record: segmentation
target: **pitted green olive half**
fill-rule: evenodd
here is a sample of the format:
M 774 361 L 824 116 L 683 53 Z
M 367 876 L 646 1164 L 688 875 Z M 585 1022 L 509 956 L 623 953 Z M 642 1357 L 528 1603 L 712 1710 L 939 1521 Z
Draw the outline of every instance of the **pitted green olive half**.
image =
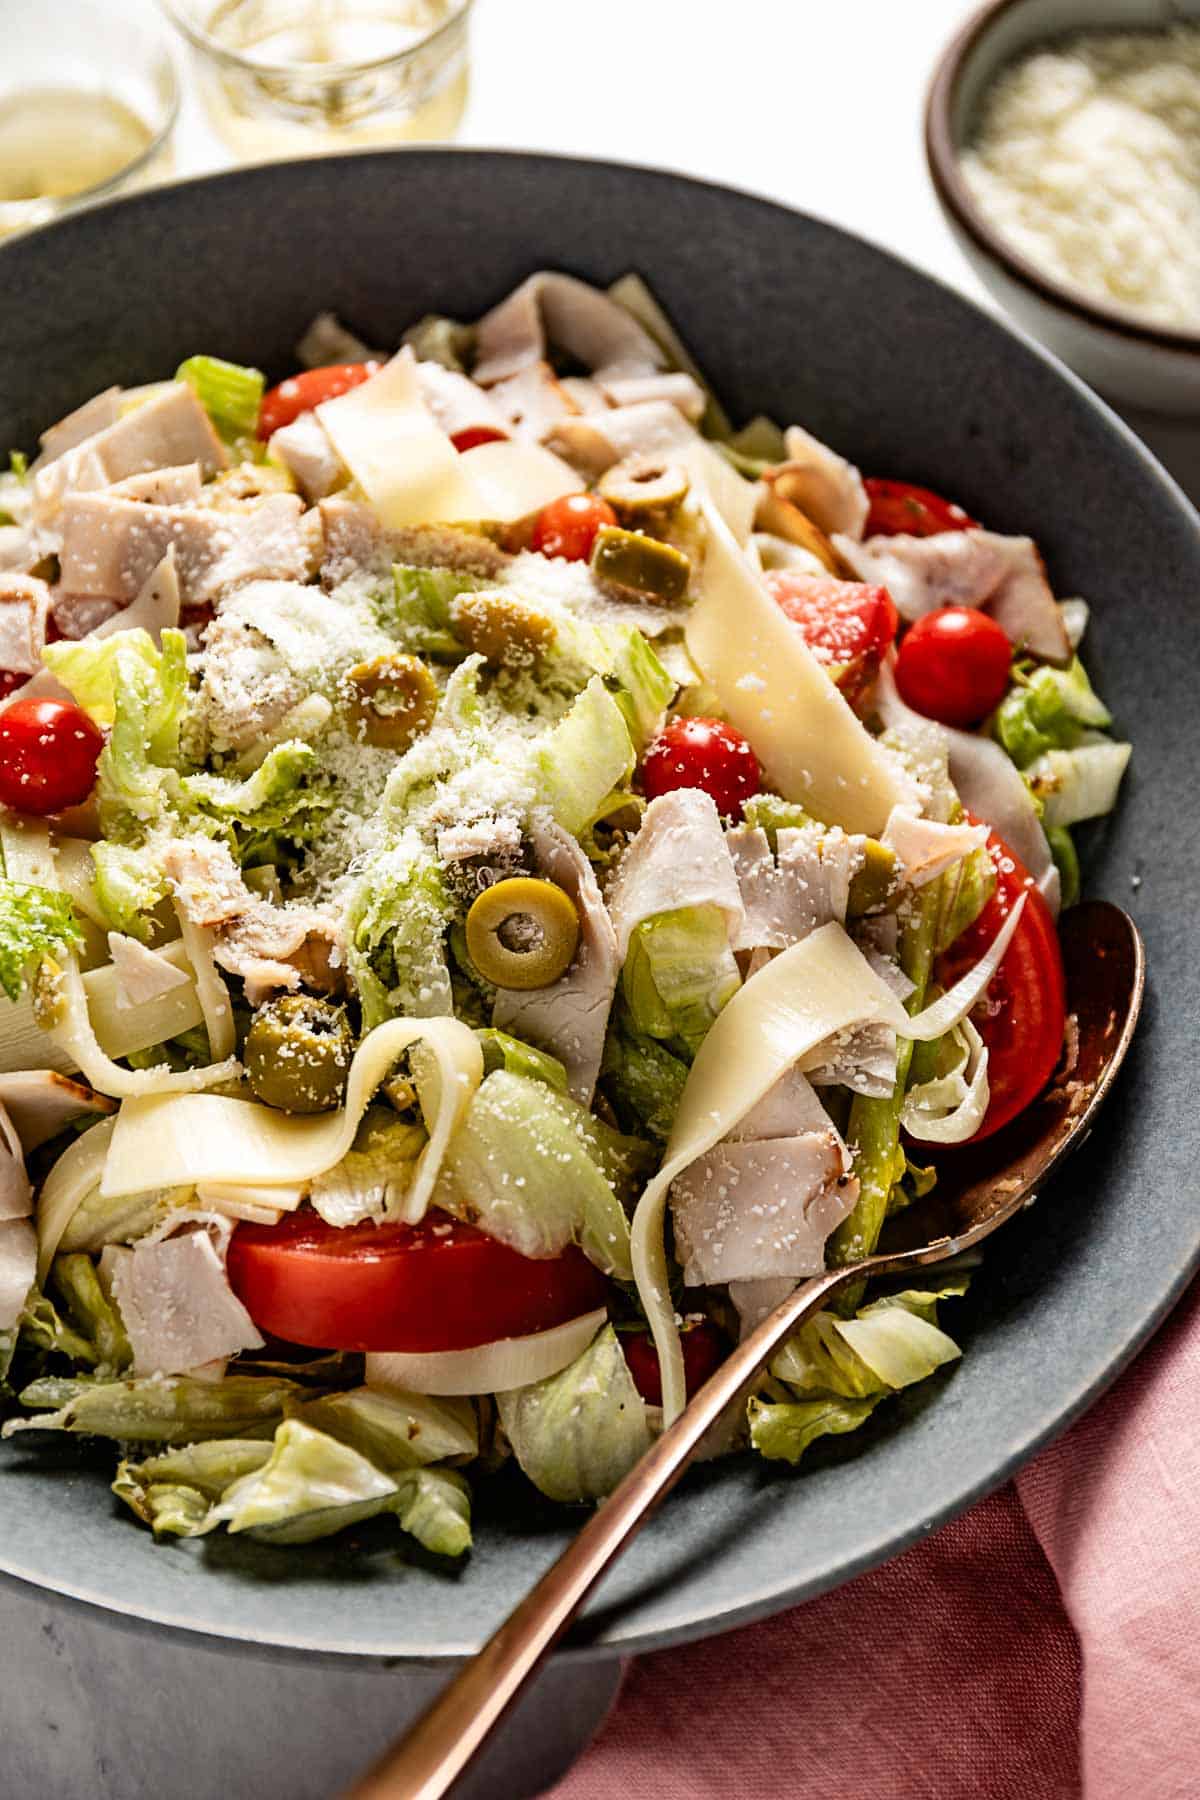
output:
M 889 847 L 875 839 L 867 838 L 864 844 L 864 862 L 850 879 L 847 912 L 848 916 L 855 917 L 885 909 L 895 884 L 896 868 L 896 856 Z
M 400 653 L 388 653 L 350 669 L 347 679 L 352 696 L 354 714 L 365 741 L 376 747 L 404 751 L 431 726 L 438 703 L 438 688 L 432 675 L 420 658 Z
M 499 987 L 525 990 L 546 987 L 558 979 L 572 963 L 579 943 L 580 923 L 576 907 L 564 890 L 552 882 L 528 877 L 511 877 L 484 890 L 473 903 L 466 918 L 467 952 L 483 979 Z
M 595 535 L 590 562 L 592 572 L 600 580 L 627 593 L 656 604 L 670 605 L 684 599 L 692 571 L 689 557 L 673 546 L 643 534 L 605 525 Z
M 498 589 L 461 593 L 451 604 L 449 610 L 450 621 L 456 635 L 472 651 L 482 655 L 493 667 L 528 668 L 555 642 L 556 630 L 553 621 L 513 594 Z
M 247 1077 L 256 1098 L 284 1112 L 308 1114 L 334 1109 L 340 1104 L 354 1049 L 353 1033 L 342 1008 L 305 994 L 288 994 L 269 1001 L 257 1012 L 246 1036 L 243 1057 Z
M 678 507 L 689 491 L 689 477 L 682 467 L 663 458 L 642 454 L 624 459 L 605 472 L 598 484 L 598 492 L 614 509 L 621 520 L 636 523 L 664 517 Z

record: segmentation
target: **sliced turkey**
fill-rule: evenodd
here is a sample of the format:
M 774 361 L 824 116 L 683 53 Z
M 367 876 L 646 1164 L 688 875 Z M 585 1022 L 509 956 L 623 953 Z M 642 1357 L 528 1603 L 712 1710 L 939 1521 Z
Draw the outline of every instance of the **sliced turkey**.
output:
M 17 1325 L 35 1280 L 37 1268 L 37 1239 L 33 1225 L 28 1218 L 0 1219 L 0 1331 L 10 1331 Z
M 227 466 L 229 458 L 205 411 L 190 386 L 177 381 L 44 466 L 33 476 L 34 520 L 41 526 L 55 526 L 67 495 L 105 488 L 125 478 L 196 462 L 209 475 Z
M 102 1267 L 110 1292 L 120 1312 L 133 1352 L 133 1374 L 137 1377 L 186 1372 L 207 1363 L 263 1347 L 264 1341 L 246 1310 L 230 1288 L 222 1257 L 208 1229 L 192 1229 L 156 1242 L 140 1242 L 131 1249 L 110 1246 L 103 1252 Z
M 778 830 L 776 854 L 772 854 L 766 832 L 745 825 L 725 832 L 726 842 L 733 859 L 744 908 L 744 921 L 733 942 L 734 950 L 779 949 L 795 943 L 821 925 L 831 922 L 844 923 L 851 879 L 863 861 L 863 837 L 815 825 Z
M 625 959 L 633 932 L 646 920 L 662 913 L 695 906 L 715 905 L 726 915 L 732 942 L 742 933 L 744 914 L 737 876 L 714 801 L 702 790 L 684 788 L 659 796 L 648 805 L 639 829 L 619 863 L 607 895 L 621 962 Z
M 488 387 L 546 359 L 549 345 L 568 352 L 597 376 L 610 379 L 656 372 L 666 367 L 666 359 L 656 343 L 629 314 L 606 294 L 571 276 L 556 272 L 542 272 L 532 275 L 479 322 L 474 380 Z
M 128 477 L 110 486 L 106 491 L 118 497 L 158 505 L 172 505 L 193 504 L 200 499 L 203 486 L 201 466 L 197 461 L 176 467 L 166 468 Z
M 823 1270 L 825 1240 L 852 1209 L 858 1194 L 858 1180 L 844 1171 L 842 1142 L 832 1126 L 793 1137 L 746 1142 L 724 1142 L 696 1160 L 671 1185 L 671 1207 L 677 1251 L 687 1286 L 813 1275 Z
M 213 959 L 225 970 L 244 979 L 248 1001 L 254 1007 L 278 989 L 295 990 L 303 980 L 314 986 L 322 966 L 330 967 L 337 936 L 335 923 L 319 909 L 295 902 L 279 906 L 250 892 L 227 846 L 211 839 L 176 839 L 165 850 L 161 863 L 181 909 L 193 925 L 212 930 Z
M 910 807 L 894 807 L 888 819 L 880 841 L 895 853 L 906 885 L 913 888 L 921 887 L 985 844 L 988 836 L 988 826 L 942 823 L 923 817 Z
M 41 450 L 30 471 L 34 475 L 82 443 L 116 424 L 120 415 L 121 387 L 113 386 L 91 398 L 40 435 Z
M 214 601 L 228 589 L 256 579 L 307 580 L 313 560 L 309 538 L 302 526 L 303 501 L 290 493 L 268 495 L 233 512 L 203 508 L 154 506 L 105 494 L 71 494 L 62 508 L 61 576 L 63 588 L 74 594 L 103 596 L 125 604 L 132 602 L 169 550 L 174 549 L 181 595 L 187 605 Z
M 33 576 L 0 572 L 0 668 L 15 674 L 34 674 L 42 667 L 41 654 L 46 638 L 46 627 L 51 601 L 50 590 L 45 582 Z
M 858 468 L 799 426 L 791 426 L 784 434 L 786 460 L 773 472 L 784 479 L 785 497 L 826 534 L 842 533 L 855 540 L 861 539 L 869 511 L 869 501 Z
M 5 1107 L 0 1104 L 0 1221 L 25 1218 L 32 1212 L 32 1188 L 24 1161 L 25 1149 L 15 1124 Z

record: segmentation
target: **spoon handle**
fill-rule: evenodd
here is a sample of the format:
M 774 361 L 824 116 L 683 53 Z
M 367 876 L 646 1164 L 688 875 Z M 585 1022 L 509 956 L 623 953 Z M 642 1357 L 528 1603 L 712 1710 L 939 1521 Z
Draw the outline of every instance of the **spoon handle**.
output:
M 585 1601 L 589 1593 L 685 1471 L 703 1439 L 788 1335 L 837 1289 L 862 1271 L 849 1265 L 805 1281 L 726 1360 L 583 1528 L 477 1655 L 466 1664 L 404 1736 L 347 1795 L 345 1800 L 439 1800 L 464 1770 Z

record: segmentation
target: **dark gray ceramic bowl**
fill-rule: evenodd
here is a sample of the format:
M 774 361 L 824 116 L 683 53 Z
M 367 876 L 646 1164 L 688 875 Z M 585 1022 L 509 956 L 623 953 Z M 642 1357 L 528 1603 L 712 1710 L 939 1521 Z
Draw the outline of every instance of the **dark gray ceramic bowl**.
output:
M 882 1410 L 869 1430 L 813 1453 L 798 1477 L 747 1458 L 697 1471 L 622 1562 L 573 1640 L 575 1654 L 603 1656 L 698 1636 L 778 1610 L 881 1561 L 993 1488 L 1094 1399 L 1165 1315 L 1191 1274 L 1200 1248 L 1193 1051 L 1200 982 L 1194 943 L 1197 807 L 1193 751 L 1200 532 L 1195 514 L 1138 443 L 1081 385 L 1027 343 L 913 269 L 829 226 L 761 201 L 664 174 L 523 155 L 423 150 L 253 169 L 168 189 L 89 213 L 0 250 L 0 444 L 32 445 L 39 428 L 105 384 L 157 378 L 200 349 L 288 371 L 295 341 L 315 310 L 331 306 L 370 341 L 389 345 L 425 309 L 475 316 L 533 268 L 558 266 L 604 282 L 633 266 L 645 274 L 733 413 L 797 419 L 872 470 L 941 487 L 999 529 L 1034 533 L 1063 593 L 1084 593 L 1095 605 L 1089 661 L 1136 753 L 1117 818 L 1087 846 L 1089 887 L 1133 908 L 1148 940 L 1152 990 L 1139 1042 L 1104 1119 L 1063 1178 L 997 1242 L 954 1326 L 967 1353 L 953 1373 Z M 472 1650 L 530 1584 L 574 1528 L 572 1515 L 517 1503 L 512 1485 L 480 1495 L 476 1552 L 457 1579 L 400 1559 L 393 1535 L 285 1552 L 223 1537 L 163 1548 L 116 1510 L 104 1487 L 111 1460 L 60 1443 L 37 1455 L 26 1437 L 0 1458 L 0 1569 L 127 1615 L 262 1644 L 437 1660 Z

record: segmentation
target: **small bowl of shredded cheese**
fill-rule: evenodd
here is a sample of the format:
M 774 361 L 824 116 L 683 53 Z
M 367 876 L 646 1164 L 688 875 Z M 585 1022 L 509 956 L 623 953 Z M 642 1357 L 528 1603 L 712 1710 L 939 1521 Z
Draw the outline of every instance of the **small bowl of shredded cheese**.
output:
M 1179 414 L 1200 414 L 1200 0 L 993 0 L 950 45 L 934 73 L 926 110 L 926 147 L 933 180 L 947 218 L 979 275 L 1014 318 L 1100 389 L 1118 402 Z

